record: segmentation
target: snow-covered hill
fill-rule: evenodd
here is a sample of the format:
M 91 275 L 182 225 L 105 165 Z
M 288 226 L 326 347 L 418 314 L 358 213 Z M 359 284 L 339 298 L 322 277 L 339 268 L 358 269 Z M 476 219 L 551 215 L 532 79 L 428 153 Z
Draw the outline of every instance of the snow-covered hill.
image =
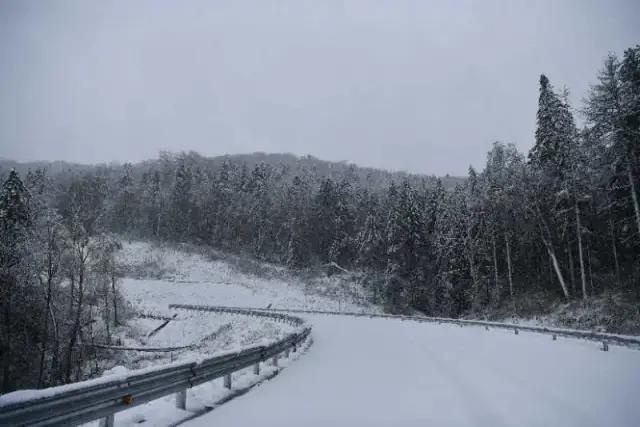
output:
M 118 254 L 118 263 L 125 275 L 120 284 L 120 290 L 129 307 L 127 323 L 116 331 L 113 344 L 132 350 L 103 349 L 98 351 L 99 372 L 108 372 L 162 365 L 172 361 L 199 358 L 204 355 L 273 342 L 292 331 L 290 326 L 276 321 L 221 313 L 194 312 L 186 310 L 171 310 L 168 305 L 176 303 L 211 305 L 302 308 L 375 312 L 379 312 L 378 308 L 352 300 L 353 289 L 345 289 L 344 281 L 333 278 L 315 278 L 314 287 L 298 281 L 281 268 L 267 264 L 261 266 L 262 272 L 269 271 L 268 278 L 244 272 L 236 265 L 228 260 L 214 259 L 208 249 L 189 246 L 162 246 L 146 242 L 133 242 L 123 243 L 123 248 Z M 188 347 L 169 352 L 142 352 L 135 349 Z M 164 326 L 165 319 L 172 319 Z
M 323 310 L 335 310 L 378 313 L 380 309 L 355 296 L 354 283 L 346 283 L 337 278 L 315 278 L 312 286 L 288 274 L 279 267 L 266 264 L 261 267 L 270 271 L 269 277 L 244 272 L 230 262 L 211 259 L 211 253 L 204 248 L 161 246 L 145 242 L 125 243 L 120 255 L 120 261 L 128 275 L 122 282 L 121 289 L 127 299 L 137 311 L 169 314 L 168 305 L 174 303 L 193 303 L 215 305 L 287 308 L 303 308 Z

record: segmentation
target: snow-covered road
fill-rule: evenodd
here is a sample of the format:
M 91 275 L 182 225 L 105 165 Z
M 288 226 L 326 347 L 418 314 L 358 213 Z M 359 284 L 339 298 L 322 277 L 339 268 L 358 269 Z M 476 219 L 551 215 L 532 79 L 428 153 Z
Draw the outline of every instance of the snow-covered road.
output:
M 271 381 L 203 416 L 188 422 L 188 426 L 454 426 L 637 426 L 640 421 L 640 351 L 611 346 L 609 352 L 599 351 L 597 343 L 563 338 L 553 341 L 550 336 L 526 333 L 515 336 L 511 331 L 419 323 L 408 321 L 315 315 L 308 315 L 308 319 L 313 325 L 314 344 L 306 354 Z
M 273 379 L 189 423 L 193 426 L 239 426 L 244 427 L 285 426 L 487 426 L 640 426 L 640 351 L 614 346 L 607 352 L 600 351 L 596 342 L 563 338 L 553 341 L 550 336 L 523 332 L 516 336 L 512 331 L 402 321 L 397 319 L 361 318 L 342 316 L 307 315 L 313 327 L 314 345 Z M 239 273 L 223 263 L 198 255 L 138 243 L 131 246 L 126 257 L 132 265 L 143 265 L 146 259 L 159 259 L 154 265 L 171 266 L 169 279 L 126 279 L 122 285 L 124 296 L 142 311 L 171 314 L 167 304 L 176 303 L 240 306 L 306 308 L 336 311 L 340 306 L 329 298 L 307 293 L 300 283 L 266 279 Z M 130 425 L 144 418 L 148 425 L 166 425 L 184 418 L 224 396 L 221 380 L 189 390 L 188 411 L 175 410 L 172 396 L 118 414 L 116 424 Z M 239 387 L 257 379 L 249 371 L 235 377 L 233 384 Z M 358 311 L 367 307 L 343 304 L 342 309 Z

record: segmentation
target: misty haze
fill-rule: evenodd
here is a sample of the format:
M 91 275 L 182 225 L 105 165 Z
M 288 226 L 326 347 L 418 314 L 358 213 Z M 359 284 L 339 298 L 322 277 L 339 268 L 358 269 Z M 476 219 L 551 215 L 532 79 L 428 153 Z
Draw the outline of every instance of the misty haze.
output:
M 156 1 L 5 0 L 0 7 L 0 426 L 425 426 L 638 426 L 640 411 L 640 129 L 640 3 L 630 0 L 488 1 L 348 1 Z

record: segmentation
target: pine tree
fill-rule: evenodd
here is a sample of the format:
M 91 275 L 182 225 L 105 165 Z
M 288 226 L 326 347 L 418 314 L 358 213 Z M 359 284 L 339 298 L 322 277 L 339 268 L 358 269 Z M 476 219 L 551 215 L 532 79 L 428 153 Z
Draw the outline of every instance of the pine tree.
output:
M 537 126 L 535 134 L 535 144 L 529 154 L 530 162 L 534 168 L 543 171 L 545 175 L 553 180 L 554 189 L 558 189 L 565 182 L 570 160 L 570 151 L 576 137 L 576 131 L 573 117 L 566 102 L 558 95 L 554 91 L 546 75 L 540 75 L 540 92 L 537 116 Z
M 383 266 L 386 260 L 385 254 L 386 250 L 382 227 L 374 210 L 366 216 L 365 224 L 360 231 L 357 238 L 358 252 L 358 257 L 357 264 L 364 269 L 378 270 Z
M 572 158 L 577 142 L 577 133 L 574 121 L 565 96 L 564 99 L 555 93 L 546 76 L 542 75 L 540 79 L 540 93 L 537 117 L 536 142 L 529 154 L 530 163 L 534 173 L 537 177 L 536 181 L 537 187 L 532 194 L 533 209 L 538 220 L 540 232 L 540 237 L 547 251 L 565 298 L 569 298 L 569 290 L 566 283 L 556 249 L 558 237 L 561 233 L 557 229 L 559 225 L 559 217 L 566 215 L 557 209 L 562 205 L 561 201 L 571 190 Z
M 21 303 L 19 284 L 21 265 L 29 254 L 27 244 L 30 230 L 29 195 L 23 183 L 15 170 L 11 170 L 8 177 L 3 183 L 0 195 L 0 339 L 0 372 L 1 378 L 0 391 L 12 390 L 15 375 L 13 371 L 19 363 L 22 352 L 18 345 L 21 340 L 17 337 L 17 333 L 20 329 L 20 311 L 27 308 Z
M 467 239 L 469 215 L 467 208 L 467 195 L 465 186 L 458 185 L 452 192 L 448 193 L 436 221 L 434 229 L 433 245 L 434 251 L 440 261 L 437 274 L 438 284 L 445 297 L 438 311 L 445 316 L 454 316 L 470 308 L 470 297 L 475 285 L 468 259 Z
M 612 53 L 605 61 L 604 66 L 598 76 L 598 83 L 591 88 L 584 111 L 590 126 L 590 133 L 593 141 L 599 141 L 601 145 L 601 154 L 604 162 L 609 164 L 614 174 L 611 178 L 612 181 L 621 182 L 626 181 L 630 197 L 630 207 L 636 222 L 635 227 L 640 234 L 640 209 L 637 192 L 638 168 L 638 158 L 640 151 L 640 100 L 640 45 L 626 51 L 622 63 Z
M 408 181 L 404 180 L 399 191 L 397 203 L 392 212 L 387 232 L 387 302 L 391 310 L 398 311 L 404 311 L 413 301 L 416 296 L 416 285 L 422 277 L 420 267 L 420 255 L 425 243 L 423 221 L 416 199 L 415 192 Z
M 123 166 L 123 172 L 121 177 L 118 181 L 118 184 L 114 191 L 116 193 L 115 198 L 113 225 L 114 230 L 127 233 L 132 230 L 134 221 L 137 216 L 136 207 L 136 200 L 134 192 L 134 183 L 132 173 L 132 165 L 128 163 Z
M 333 214 L 335 218 L 335 229 L 333 233 L 333 240 L 331 243 L 329 251 L 329 260 L 343 266 L 349 266 L 352 262 L 355 256 L 355 224 L 353 208 L 350 202 L 353 198 L 351 191 L 351 185 L 349 181 L 343 180 L 336 189 L 336 201 Z
M 314 198 L 313 205 L 314 217 L 313 221 L 314 227 L 314 251 L 324 263 L 330 261 L 330 250 L 335 238 L 336 228 L 336 212 L 339 201 L 335 182 L 330 178 L 323 180 L 317 193 Z
M 2 192 L 0 196 L 0 218 L 3 228 L 3 236 L 11 238 L 11 235 L 19 231 L 19 229 L 28 225 L 29 219 L 28 207 L 29 199 L 29 195 L 23 183 L 14 169 L 12 169 L 9 174 L 2 187 Z
M 640 205 L 637 187 L 638 175 L 640 175 L 640 73 L 640 45 L 626 50 L 620 67 L 621 95 L 621 103 L 620 122 L 622 146 L 626 160 L 626 166 L 630 192 L 638 231 L 638 237 L 640 237 Z
M 310 226 L 307 222 L 310 214 L 311 196 L 310 186 L 308 182 L 308 177 L 295 176 L 291 185 L 287 190 L 286 209 L 288 217 L 287 222 L 287 236 L 286 257 L 285 261 L 288 266 L 297 268 L 309 265 L 311 261 L 311 240 L 312 236 Z
M 171 201 L 172 205 L 172 215 L 171 219 L 172 227 L 172 231 L 177 238 L 183 238 L 190 234 L 191 228 L 191 221 L 193 210 L 192 200 L 193 172 L 190 166 L 185 158 L 180 158 L 176 170 Z
M 472 287 L 470 291 L 472 302 L 476 307 L 482 304 L 490 302 L 490 292 L 489 283 L 484 274 L 484 265 L 487 260 L 485 235 L 486 231 L 487 216 L 484 204 L 484 185 L 481 178 L 477 173 L 473 167 L 469 167 L 468 178 L 466 183 L 465 208 L 466 215 L 464 219 L 465 228 L 464 243 L 465 251 L 470 273 L 472 280 Z

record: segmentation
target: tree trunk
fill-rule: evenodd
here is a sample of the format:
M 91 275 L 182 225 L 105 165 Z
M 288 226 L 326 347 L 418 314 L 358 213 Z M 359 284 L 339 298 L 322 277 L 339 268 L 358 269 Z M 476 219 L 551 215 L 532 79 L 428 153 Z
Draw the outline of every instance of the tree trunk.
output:
M 12 279 L 8 277 L 0 277 L 0 280 L 5 281 L 5 291 L 3 297 L 3 314 L 2 312 L 4 326 L 0 329 L 2 332 L 2 342 L 0 342 L 0 365 L 2 368 L 2 382 L 0 386 L 0 392 L 6 392 L 11 390 L 11 372 L 10 368 L 12 351 L 11 322 L 12 314 L 11 310 L 12 294 Z
M 639 235 L 640 233 L 640 208 L 637 196 L 635 187 L 635 183 L 633 175 L 632 165 L 631 161 L 628 161 L 628 177 L 630 184 L 630 188 L 634 209 L 636 221 Z
M 546 265 L 543 254 L 539 253 L 538 253 L 536 257 L 536 264 L 535 262 L 536 270 L 536 283 L 542 283 L 543 279 L 544 271 L 544 267 L 542 266 Z
M 616 284 L 619 288 L 621 284 L 620 275 L 620 268 L 617 250 L 615 230 L 610 208 L 610 205 L 608 209 L 609 211 L 609 215 L 608 222 L 611 240 L 613 257 L 614 259 L 616 279 Z
M 570 299 L 569 298 L 569 292 L 565 281 L 562 274 L 555 252 L 551 243 L 544 237 L 544 233 L 541 233 L 541 238 L 545 247 L 546 247 L 549 256 L 552 262 L 552 265 L 560 284 L 564 295 L 566 300 Z
M 570 242 L 568 236 L 568 232 L 567 235 L 567 249 L 568 257 L 569 269 L 571 284 L 571 289 L 574 294 L 576 292 L 575 283 L 575 273 L 573 255 Z
M 478 282 L 478 274 L 475 263 L 474 256 L 475 254 L 472 247 L 472 239 L 470 227 L 471 226 L 467 225 L 467 235 L 466 254 L 467 260 L 469 264 L 470 274 L 473 282 L 474 294 L 474 300 L 477 296 L 476 292 L 480 293 L 480 285 Z
M 540 236 L 543 243 L 545 247 L 552 262 L 553 269 L 554 269 L 566 300 L 570 299 L 569 298 L 569 292 L 565 281 L 560 268 L 551 240 L 545 237 L 545 230 L 547 235 L 551 236 L 551 233 L 547 224 L 538 206 L 537 208 L 537 216 L 539 221 L 538 225 L 540 230 Z
M 161 202 L 157 213 L 155 224 L 155 237 L 158 238 L 160 237 L 160 231 L 162 215 L 163 204 Z
M 515 312 L 514 290 L 513 288 L 512 271 L 511 254 L 509 237 L 507 232 L 505 232 L 504 235 L 506 251 L 507 265 L 508 269 L 508 273 L 509 287 L 511 300 L 514 306 L 514 310 Z
M 494 266 L 495 293 L 497 303 L 499 300 L 500 291 L 499 286 L 499 274 L 498 270 L 497 249 L 496 244 L 495 233 L 493 233 L 492 238 L 492 247 Z
M 578 240 L 579 256 L 580 269 L 581 273 L 582 293 L 583 299 L 587 299 L 587 293 L 586 276 L 584 262 L 584 257 L 583 252 L 581 227 L 580 212 L 577 200 L 575 203 L 576 225 L 576 231 Z
M 50 322 L 53 324 L 54 336 L 52 363 L 48 371 L 50 376 L 53 369 L 53 361 L 57 361 L 58 343 L 57 338 L 58 330 L 56 320 L 52 310 L 53 282 L 59 271 L 60 261 L 60 254 L 56 248 L 56 241 L 57 235 L 55 231 L 55 227 L 51 222 L 47 222 L 47 229 L 46 266 L 47 267 L 46 276 L 46 285 L 45 306 L 44 310 L 43 343 L 41 350 L 38 380 L 38 388 L 42 388 L 45 372 L 45 362 L 48 349 L 49 339 L 49 332 Z
M 112 271 L 111 277 L 112 295 L 112 299 L 114 315 L 114 324 L 115 326 L 119 326 L 119 322 L 117 306 L 116 280 L 116 276 Z
M 589 268 L 589 272 L 590 284 L 591 294 L 594 295 L 595 291 L 594 292 L 593 277 L 592 264 L 590 247 L 587 243 L 587 249 Z
M 569 300 L 569 293 L 557 260 L 557 259 L 553 250 L 550 246 L 547 246 L 547 250 L 552 261 L 554 270 L 555 270 L 556 274 L 561 286 L 565 299 Z
M 83 285 L 84 277 L 84 266 L 83 264 L 79 266 L 78 275 L 78 305 L 75 314 L 75 318 L 70 337 L 67 356 L 66 365 L 65 380 L 67 383 L 71 381 L 73 353 L 79 335 L 81 323 L 81 317 L 84 293 Z M 80 253 L 81 258 L 85 256 Z
M 59 331 L 56 319 L 54 313 L 53 308 L 53 304 L 51 304 L 49 310 L 49 314 L 51 318 L 51 322 L 53 330 L 53 342 L 52 357 L 50 371 L 53 377 L 58 369 L 59 358 L 60 344 Z
M 105 318 L 105 324 L 108 344 L 111 344 L 111 320 L 110 311 L 109 290 L 109 286 L 105 281 L 103 288 L 104 296 Z
M 70 288 L 69 309 L 69 317 L 73 317 L 74 296 L 75 298 L 74 292 L 75 294 L 75 273 L 72 268 L 72 271 L 69 278 L 70 280 Z
M 48 340 L 49 332 L 49 313 L 51 309 L 52 287 L 52 282 L 51 267 L 49 267 L 49 275 L 47 279 L 47 283 L 46 304 L 44 312 L 43 343 L 41 350 L 40 359 L 38 381 L 38 388 L 41 388 L 43 384 L 44 368 L 47 349 Z

